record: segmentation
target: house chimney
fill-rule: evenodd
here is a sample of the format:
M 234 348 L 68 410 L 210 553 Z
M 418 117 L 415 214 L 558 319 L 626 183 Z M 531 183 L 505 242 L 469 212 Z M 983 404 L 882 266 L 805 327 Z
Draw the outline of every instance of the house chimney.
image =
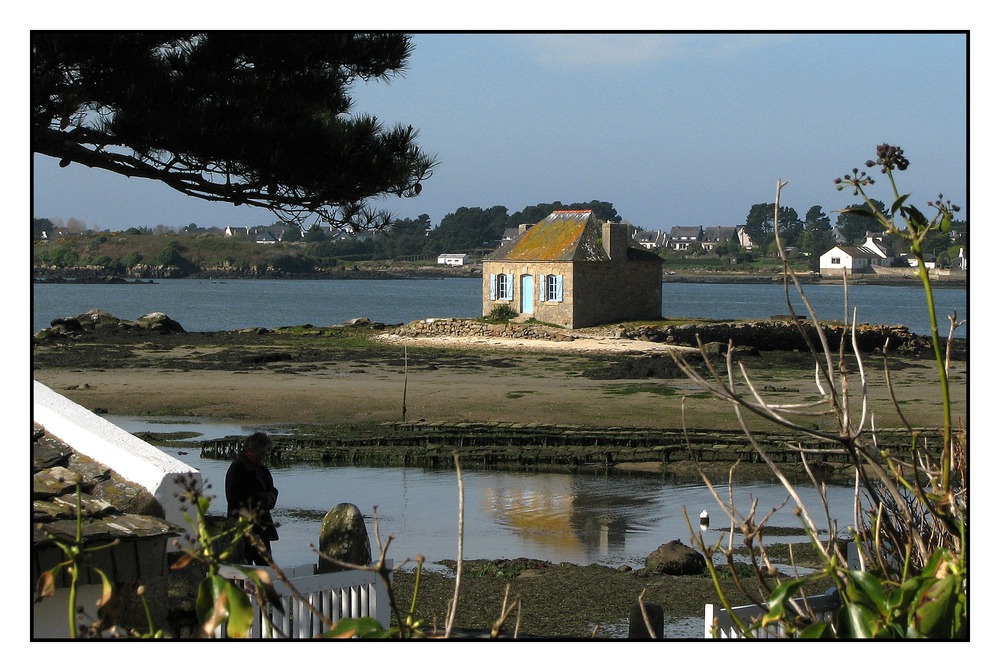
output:
M 605 250 L 611 259 L 617 261 L 626 259 L 628 243 L 627 238 L 627 226 L 623 224 L 619 224 L 611 222 L 604 222 L 602 226 L 602 242 Z

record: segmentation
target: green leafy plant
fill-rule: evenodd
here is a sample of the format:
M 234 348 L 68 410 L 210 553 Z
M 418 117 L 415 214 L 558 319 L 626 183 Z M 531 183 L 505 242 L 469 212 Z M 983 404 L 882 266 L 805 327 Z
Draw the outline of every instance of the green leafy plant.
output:
M 737 530 L 743 538 L 741 550 L 755 567 L 756 585 L 744 582 L 733 572 L 744 594 L 764 611 L 762 616 L 747 624 L 734 619 L 744 636 L 753 637 L 769 626 L 779 625 L 786 636 L 804 638 L 912 638 L 957 639 L 968 638 L 967 509 L 967 434 L 953 420 L 949 378 L 951 347 L 958 322 L 953 314 L 946 344 L 940 337 L 930 277 L 922 258 L 922 245 L 931 232 L 947 232 L 958 208 L 942 197 L 927 203 L 934 213 L 928 218 L 898 192 L 893 174 L 909 166 L 899 146 L 878 145 L 876 159 L 866 163 L 887 175 L 895 201 L 885 215 L 865 192 L 875 179 L 858 169 L 835 181 L 839 190 L 850 186 L 868 205 L 850 212 L 870 219 L 890 235 L 901 237 L 918 261 L 917 274 L 924 288 L 931 325 L 933 350 L 941 393 L 942 424 L 932 432 L 910 425 L 893 394 L 888 359 L 884 360 L 885 380 L 899 417 L 912 437 L 907 460 L 879 448 L 879 434 L 873 418 L 868 417 L 868 375 L 854 336 L 854 321 L 847 317 L 848 283 L 844 278 L 846 328 L 837 347 L 827 342 L 800 283 L 784 262 L 787 304 L 815 360 L 815 379 L 821 399 L 814 403 L 780 404 L 768 402 L 729 347 L 723 373 L 701 349 L 709 374 L 702 376 L 680 356 L 674 357 L 692 380 L 733 406 L 751 446 L 786 488 L 803 528 L 824 565 L 818 572 L 784 581 L 769 560 L 762 539 L 763 522 L 756 521 L 756 500 L 746 515 L 705 481 L 730 521 L 729 543 L 706 544 L 702 534 L 692 534 L 695 543 L 709 559 L 721 551 L 732 569 Z M 848 560 L 844 540 L 837 539 L 833 525 L 825 539 L 798 493 L 745 420 L 744 413 L 755 414 L 785 428 L 827 442 L 831 450 L 847 456 L 856 470 L 855 521 L 847 531 L 858 552 L 857 564 Z M 840 605 L 826 618 L 792 600 L 830 582 L 837 590 Z M 802 461 L 820 495 L 826 520 L 830 520 L 825 488 L 809 468 L 809 451 L 801 450 Z M 793 288 L 805 302 L 808 320 L 797 316 L 790 297 Z M 711 561 L 708 565 L 724 608 L 731 610 Z M 821 429 L 816 417 L 831 417 L 833 429 Z M 820 338 L 818 347 L 807 335 L 807 323 Z M 778 183 L 776 215 L 783 182 Z M 777 249 L 782 250 L 779 232 Z
M 518 316 L 517 312 L 512 306 L 505 304 L 501 304 L 493 307 L 486 318 L 488 322 L 503 323 L 508 322 Z
M 114 589 L 106 573 L 91 562 L 93 554 L 107 549 L 118 544 L 118 540 L 95 545 L 85 545 L 83 539 L 83 510 L 81 485 L 76 483 L 76 526 L 74 539 L 69 542 L 62 541 L 51 534 L 46 535 L 47 540 L 62 551 L 64 559 L 51 569 L 42 572 L 39 577 L 35 593 L 35 602 L 54 596 L 59 575 L 64 571 L 70 578 L 68 610 L 69 635 L 71 639 L 99 637 L 105 632 L 121 633 L 121 629 L 100 619 L 94 623 L 77 626 L 79 580 L 89 569 L 101 578 L 102 593 L 96 604 L 99 611 L 109 603 L 114 595 Z M 145 633 L 134 630 L 126 631 L 126 636 L 138 638 L 161 638 L 164 634 L 154 625 L 143 586 L 139 586 L 138 594 L 143 603 L 148 627 Z

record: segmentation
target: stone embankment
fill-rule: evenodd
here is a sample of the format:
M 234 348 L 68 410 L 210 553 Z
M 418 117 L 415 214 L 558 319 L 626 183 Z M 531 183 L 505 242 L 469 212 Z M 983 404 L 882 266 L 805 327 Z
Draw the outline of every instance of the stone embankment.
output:
M 773 319 L 769 320 L 730 323 L 637 327 L 622 330 L 621 337 L 675 345 L 692 346 L 714 343 L 727 344 L 731 341 L 734 345 L 763 350 L 806 350 L 805 336 L 819 349 L 820 345 L 816 329 L 810 324 L 797 325 L 791 319 Z M 856 328 L 854 337 L 861 352 L 869 353 L 883 350 L 904 354 L 918 355 L 932 351 L 931 338 L 911 333 L 907 327 L 900 325 L 873 325 L 865 323 Z M 824 336 L 835 351 L 844 331 L 843 326 L 827 324 L 823 328 Z
M 721 353 L 730 341 L 736 346 L 769 351 L 780 350 L 791 351 L 807 349 L 803 333 L 809 337 L 816 347 L 820 346 L 816 330 L 809 324 L 796 325 L 791 319 L 783 318 L 745 322 L 634 326 L 622 325 L 576 331 L 529 322 L 496 324 L 471 319 L 443 318 L 419 320 L 394 328 L 391 333 L 399 336 L 419 338 L 499 338 L 568 341 L 600 335 L 629 340 L 646 341 L 682 346 L 697 347 L 700 341 L 710 352 Z M 873 325 L 865 323 L 857 326 L 854 337 L 861 352 L 870 353 L 885 350 L 892 353 L 920 356 L 931 353 L 932 343 L 930 337 L 913 334 L 903 325 Z M 826 324 L 823 329 L 825 338 L 836 351 L 844 329 L 840 325 Z M 964 346 L 960 344 L 953 350 L 955 359 L 963 359 Z
M 392 330 L 393 334 L 406 337 L 427 338 L 441 337 L 534 339 L 563 341 L 571 341 L 575 338 L 569 330 L 532 323 L 491 323 L 478 320 L 455 318 L 429 318 L 408 323 Z

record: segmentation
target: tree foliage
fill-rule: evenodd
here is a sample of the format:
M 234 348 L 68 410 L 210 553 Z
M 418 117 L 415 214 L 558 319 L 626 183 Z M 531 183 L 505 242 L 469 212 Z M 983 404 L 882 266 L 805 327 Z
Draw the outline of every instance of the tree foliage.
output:
M 833 247 L 835 243 L 830 217 L 825 213 L 819 205 L 814 205 L 807 212 L 803 224 L 803 230 L 798 241 L 798 246 L 801 251 L 809 256 L 811 268 L 815 271 L 819 271 L 819 262 L 821 255 Z
M 494 246 L 502 237 L 504 230 L 508 225 L 507 207 L 497 205 L 488 209 L 463 207 L 445 216 L 438 227 L 434 231 L 434 239 L 439 245 L 442 251 L 469 250 L 478 248 Z
M 756 246 L 765 247 L 772 239 L 774 235 L 774 204 L 760 203 L 751 206 L 745 223 L 746 231 Z M 778 223 L 783 242 L 786 246 L 795 245 L 802 226 L 796 211 L 790 207 L 780 206 L 778 213 Z
M 395 258 L 428 255 L 432 255 L 436 246 L 429 243 L 429 236 L 431 229 L 430 215 L 422 214 L 415 220 L 410 218 L 394 220 L 390 228 L 375 240 L 375 248 L 377 255 L 383 258 Z
M 509 217 L 508 226 L 515 227 L 525 223 L 532 224 L 537 223 L 550 215 L 554 210 L 592 210 L 596 217 L 604 221 L 617 222 L 623 221 L 621 217 L 617 212 L 612 203 L 594 200 L 587 203 L 575 203 L 567 206 L 557 200 L 551 203 L 539 204 L 527 207 L 523 210 L 515 213 Z
M 885 215 L 888 211 L 884 204 L 875 198 L 868 204 L 854 204 L 840 211 L 835 226 L 850 244 L 860 244 L 864 242 L 867 234 L 874 225 L 873 218 L 863 213 L 863 211 L 871 212 L 874 207 L 878 213 Z
M 408 36 L 396 33 L 270 32 L 33 32 L 31 36 L 31 137 L 32 151 L 59 159 L 62 167 L 73 163 L 109 170 L 124 176 L 153 179 L 197 198 L 268 208 L 287 221 L 320 220 L 362 228 L 382 228 L 390 217 L 372 208 L 368 201 L 379 196 L 417 196 L 437 161 L 414 145 L 417 132 L 410 126 L 384 127 L 373 115 L 351 115 L 352 101 L 347 90 L 356 80 L 387 79 L 402 72 L 413 47 Z

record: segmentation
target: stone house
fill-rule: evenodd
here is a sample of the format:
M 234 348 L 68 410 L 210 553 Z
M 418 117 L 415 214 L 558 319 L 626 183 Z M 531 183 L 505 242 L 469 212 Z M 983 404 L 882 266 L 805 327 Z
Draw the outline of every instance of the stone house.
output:
M 497 306 L 508 306 L 521 316 L 573 329 L 625 320 L 660 319 L 662 311 L 662 258 L 643 249 L 630 238 L 626 225 L 598 220 L 591 210 L 557 210 L 483 259 L 483 315 L 489 315 Z

